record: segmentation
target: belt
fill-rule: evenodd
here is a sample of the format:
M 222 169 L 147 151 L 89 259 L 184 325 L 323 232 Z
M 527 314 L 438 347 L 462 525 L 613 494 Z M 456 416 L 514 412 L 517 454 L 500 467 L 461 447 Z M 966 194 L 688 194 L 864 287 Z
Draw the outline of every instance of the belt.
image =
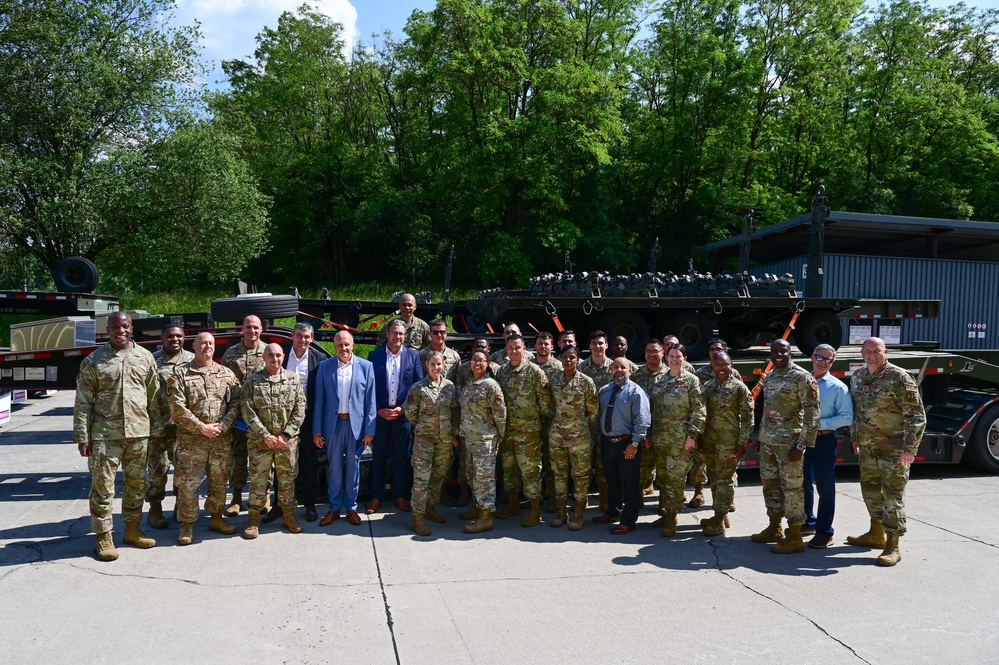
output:
M 628 434 L 620 436 L 614 437 L 603 434 L 602 438 L 608 441 L 615 443 L 622 443 L 628 441 L 632 439 L 632 435 Z
M 338 413 L 337 415 L 338 419 L 349 419 L 350 415 L 349 413 Z
M 834 434 L 836 432 L 833 430 L 819 430 L 817 433 L 818 437 L 819 436 Z

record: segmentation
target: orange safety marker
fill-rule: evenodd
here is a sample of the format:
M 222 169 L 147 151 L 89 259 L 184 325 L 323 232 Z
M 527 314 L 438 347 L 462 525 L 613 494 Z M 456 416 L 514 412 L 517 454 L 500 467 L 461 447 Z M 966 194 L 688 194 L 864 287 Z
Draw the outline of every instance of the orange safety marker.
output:
M 757 382 L 754 386 L 751 392 L 752 399 L 755 401 L 762 389 L 763 382 L 774 366 L 772 361 L 768 361 L 766 368 L 764 369 Z M 790 321 L 786 329 L 780 339 L 787 340 L 801 312 L 795 311 L 792 316 Z

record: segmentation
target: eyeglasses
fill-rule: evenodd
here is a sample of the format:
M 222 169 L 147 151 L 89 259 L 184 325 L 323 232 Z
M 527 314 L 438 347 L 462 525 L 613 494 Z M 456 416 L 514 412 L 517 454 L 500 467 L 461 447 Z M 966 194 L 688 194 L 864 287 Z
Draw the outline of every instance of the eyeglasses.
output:
M 447 334 L 447 330 L 433 330 L 432 329 L 431 334 L 437 336 L 443 336 Z
M 830 363 L 834 361 L 834 357 L 825 357 L 818 354 L 813 355 L 814 360 L 826 363 Z

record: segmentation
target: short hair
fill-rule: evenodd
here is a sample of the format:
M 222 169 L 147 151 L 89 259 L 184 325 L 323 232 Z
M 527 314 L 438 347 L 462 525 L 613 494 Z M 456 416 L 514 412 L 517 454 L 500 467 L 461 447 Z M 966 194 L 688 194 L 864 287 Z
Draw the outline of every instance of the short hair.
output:
M 444 360 L 444 354 L 440 352 L 435 350 L 430 350 L 427 354 L 425 361 L 428 363 L 430 359 L 435 358 L 439 358 Z
M 658 338 L 648 338 L 645 343 L 645 347 L 654 344 L 659 346 L 663 346 L 663 341 Z
M 667 353 L 672 350 L 676 349 L 686 358 L 688 354 L 685 346 L 679 343 L 675 343 L 670 345 L 666 351 Z
M 546 331 L 542 331 L 536 334 L 536 340 L 541 340 L 545 339 L 549 340 L 553 340 L 553 335 Z
M 565 329 L 567 330 L 562 330 L 559 335 L 560 339 L 566 336 L 571 335 L 575 338 L 575 333 L 574 331 L 570 329 Z
M 487 346 L 491 345 L 490 344 L 489 340 L 485 337 L 475 337 L 472 341 L 473 348 L 478 342 L 483 341 L 481 342 L 486 342 Z
M 162 328 L 161 335 L 166 334 L 168 330 L 175 329 L 173 328 L 180 329 L 183 334 L 184 328 L 183 324 L 177 323 L 171 323 L 166 325 Z
M 836 354 L 836 349 L 830 345 L 824 343 L 816 346 L 813 352 L 815 351 L 824 350 L 830 352 L 834 357 Z
M 255 314 L 249 314 L 243 318 L 242 323 L 241 321 L 241 326 L 246 325 L 246 321 L 251 317 L 255 318 L 262 323 L 262 318 Z
M 568 345 L 561 350 L 560 356 L 566 355 L 565 354 L 570 352 L 575 353 L 578 357 L 579 353 L 578 350 L 574 345 Z
M 397 318 L 389 322 L 385 329 L 386 333 L 390 332 L 393 328 L 400 327 L 405 331 L 407 327 L 405 322 Z
M 519 334 L 511 334 L 510 337 L 506 339 L 507 344 L 514 341 L 518 341 L 519 340 L 523 342 L 524 340 L 523 336 Z
M 728 350 L 729 346 L 725 340 L 719 337 L 715 337 L 708 341 L 708 346 L 709 348 L 714 345 L 721 345 L 724 350 Z
M 315 332 L 314 328 L 311 324 L 304 322 L 297 322 L 293 328 L 293 331 L 301 331 L 305 333 L 314 334 Z
M 428 323 L 429 327 L 431 328 L 439 326 L 444 326 L 446 329 L 447 323 L 443 319 L 439 318 L 435 318 Z
M 602 337 L 606 342 L 607 338 L 607 334 L 601 330 L 595 330 L 590 333 L 589 338 L 591 342 Z

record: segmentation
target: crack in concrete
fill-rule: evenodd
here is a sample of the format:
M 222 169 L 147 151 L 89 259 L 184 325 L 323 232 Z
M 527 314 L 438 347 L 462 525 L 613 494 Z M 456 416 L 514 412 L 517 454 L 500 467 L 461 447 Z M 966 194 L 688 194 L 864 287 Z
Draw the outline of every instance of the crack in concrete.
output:
M 371 519 L 367 520 L 374 559 L 384 606 L 386 617 L 387 625 L 391 638 L 396 664 L 401 665 L 397 641 L 394 631 L 394 623 L 390 606 L 387 598 L 386 587 L 384 583 L 373 530 L 373 523 Z

